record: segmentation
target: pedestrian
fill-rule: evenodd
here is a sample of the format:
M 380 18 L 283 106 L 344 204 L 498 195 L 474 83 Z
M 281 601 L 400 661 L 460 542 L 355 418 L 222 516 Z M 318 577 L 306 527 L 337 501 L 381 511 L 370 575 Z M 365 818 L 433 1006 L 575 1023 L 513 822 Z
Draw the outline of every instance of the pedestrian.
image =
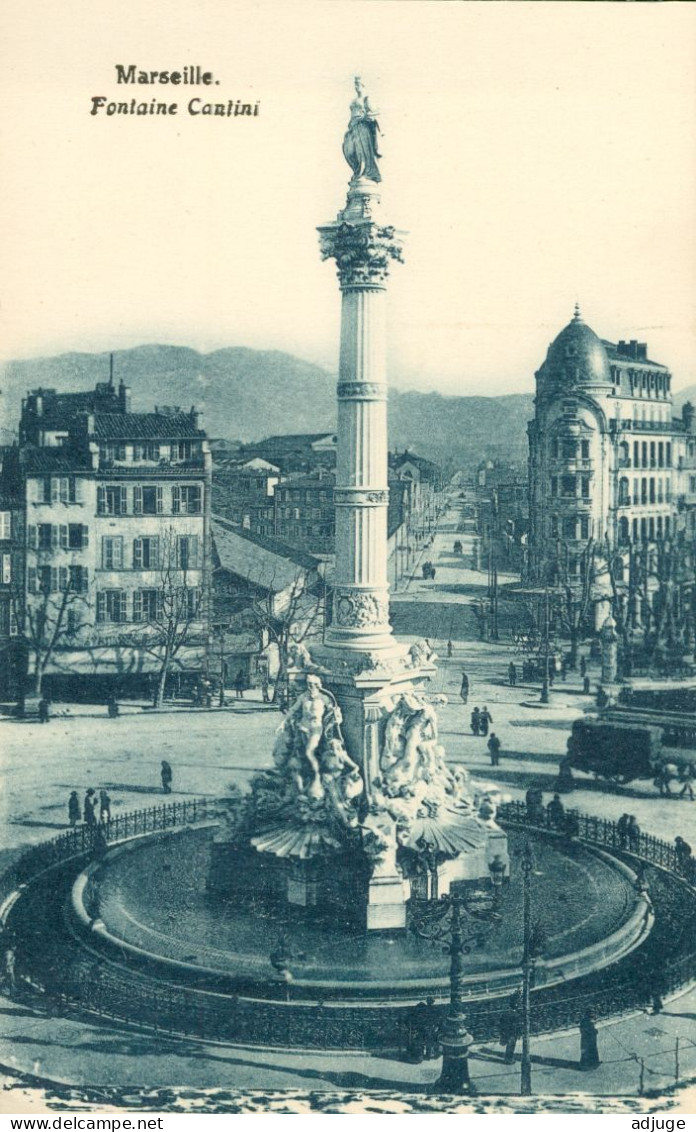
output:
M 690 864 L 692 856 L 692 847 L 680 836 L 675 837 L 675 849 L 677 861 L 677 865 L 680 872 L 687 873 L 690 871 Z
M 448 639 L 447 644 L 447 655 L 450 659 L 453 655 L 453 643 L 451 639 Z
M 97 803 L 97 797 L 94 789 L 89 788 L 86 792 L 83 804 L 83 820 L 88 827 L 93 827 L 97 825 L 95 811 Z
M 565 682 L 567 677 L 567 660 L 564 654 L 561 659 L 560 673 L 562 682 Z
M 245 675 L 242 669 L 240 669 L 235 677 L 234 686 L 237 699 L 244 699 L 244 692 L 246 685 Z
M 526 792 L 525 799 L 529 821 L 533 824 L 543 824 L 544 814 L 543 795 L 541 790 L 537 787 L 531 787 Z
M 580 1069 L 584 1071 L 597 1068 L 600 1063 L 597 1042 L 597 1030 L 592 1011 L 588 1009 L 583 1015 L 579 1024 L 580 1036 Z
M 488 735 L 489 726 L 493 721 L 492 715 L 484 704 L 484 706 L 479 717 L 480 732 L 484 736 Z
M 696 772 L 693 764 L 689 764 L 683 768 L 679 778 L 682 783 L 682 788 L 679 793 L 681 798 L 688 793 L 690 800 L 694 802 L 694 797 L 693 782 Z
M 549 828 L 562 829 L 565 822 L 565 811 L 560 796 L 556 793 L 548 804 L 546 809 Z
M 50 717 L 49 702 L 44 696 L 39 700 L 38 707 L 38 718 L 40 723 L 43 724 L 49 722 Z
M 269 687 L 269 677 L 268 672 L 264 670 L 261 676 L 262 703 L 267 704 L 270 702 Z
M 111 693 L 107 702 L 107 712 L 110 719 L 118 718 L 119 714 L 119 706 L 113 693 Z
M 173 775 L 172 768 L 168 761 L 162 759 L 161 764 L 161 780 L 163 792 L 167 794 L 171 793 L 171 786 Z
M 491 766 L 495 767 L 500 765 L 500 758 L 501 742 L 495 733 L 491 732 L 487 746 L 490 754 Z
M 583 694 L 587 695 L 591 695 L 590 678 L 588 675 L 584 675 L 583 682 Z
M 652 1014 L 658 1014 L 663 1010 L 664 1004 L 664 997 L 667 992 L 667 983 L 664 971 L 661 966 L 656 965 L 650 973 L 650 995 L 652 1006 Z
M 425 1021 L 425 1057 L 430 1060 L 438 1057 L 440 1052 L 439 1044 L 440 1026 L 439 1014 L 433 997 L 427 997 L 426 1002 Z
M 70 794 L 68 802 L 68 818 L 70 826 L 74 828 L 77 823 L 79 823 L 81 816 L 81 810 L 77 791 L 73 790 Z
M 515 687 L 517 678 L 517 672 L 516 667 L 514 661 L 510 661 L 508 669 L 508 678 L 510 687 Z
M 15 973 L 16 957 L 15 947 L 11 944 L 5 948 L 3 964 L 3 973 L 5 986 L 9 995 L 13 995 L 16 990 L 16 977 Z
M 480 734 L 480 711 L 476 706 L 471 713 L 470 724 L 471 730 L 475 737 Z
M 619 841 L 619 847 L 626 850 L 628 842 L 628 834 L 629 816 L 627 813 L 623 813 L 617 823 L 617 830 Z
M 576 811 L 572 811 L 565 814 L 564 833 L 569 840 L 580 836 L 580 824 L 578 815 Z
M 521 996 L 518 991 L 511 997 L 508 1007 L 501 1016 L 499 1026 L 499 1043 L 505 1047 L 504 1060 L 506 1064 L 513 1064 L 516 1046 L 521 1034 Z
M 426 1055 L 427 1043 L 427 1033 L 428 1025 L 427 1020 L 428 1008 L 426 1002 L 421 1001 L 410 1011 L 408 1019 L 409 1032 L 408 1036 L 407 1049 L 409 1060 L 416 1063 L 422 1062 Z
M 580 675 L 584 678 L 587 672 L 587 662 L 585 656 L 582 656 L 580 663 Z
M 100 823 L 111 822 L 111 800 L 109 794 L 105 789 L 100 789 L 100 808 L 99 819 Z
M 629 820 L 627 826 L 627 832 L 630 851 L 634 853 L 638 853 L 640 846 L 640 840 L 641 832 L 636 819 L 634 815 L 629 815 Z
M 654 784 L 659 791 L 660 796 L 671 796 L 672 792 L 670 788 L 670 783 L 672 777 L 666 764 L 662 764 L 657 770 L 654 781 Z
M 470 685 L 469 678 L 465 671 L 462 671 L 462 677 L 460 691 L 460 696 L 464 704 L 466 704 L 468 700 Z

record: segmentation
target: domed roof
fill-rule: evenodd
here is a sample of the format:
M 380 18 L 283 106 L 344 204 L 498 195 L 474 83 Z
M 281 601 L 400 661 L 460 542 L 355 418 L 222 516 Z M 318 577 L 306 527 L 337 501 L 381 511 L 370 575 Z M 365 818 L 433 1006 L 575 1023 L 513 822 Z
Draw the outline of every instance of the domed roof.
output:
M 558 382 L 566 387 L 579 385 L 603 383 L 611 384 L 612 380 L 607 353 L 601 340 L 583 320 L 578 306 L 576 305 L 573 319 L 560 333 L 549 347 L 546 359 L 538 375 L 546 381 Z

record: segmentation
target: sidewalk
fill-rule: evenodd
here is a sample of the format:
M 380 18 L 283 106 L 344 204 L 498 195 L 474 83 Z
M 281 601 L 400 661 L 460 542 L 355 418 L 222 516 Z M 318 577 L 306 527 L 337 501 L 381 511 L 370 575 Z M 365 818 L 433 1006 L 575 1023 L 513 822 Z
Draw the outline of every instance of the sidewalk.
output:
M 387 1057 L 352 1051 L 276 1050 L 172 1039 L 118 1025 L 94 1024 L 71 1018 L 52 1017 L 0 997 L 0 1067 L 50 1083 L 120 1089 L 177 1087 L 185 1089 L 356 1089 L 420 1092 L 439 1077 L 440 1060 L 414 1064 Z M 665 1013 L 655 1016 L 642 1013 L 599 1025 L 599 1047 L 602 1064 L 589 1074 L 578 1070 L 579 1036 L 574 1030 L 531 1040 L 533 1092 L 548 1095 L 585 1092 L 600 1096 L 639 1096 L 640 1058 L 644 1059 L 644 1093 L 662 1092 L 675 1084 L 675 1044 L 679 1037 L 679 1080 L 696 1079 L 696 1043 L 693 1039 L 696 1010 L 696 986 L 667 1002 Z M 519 1048 L 514 1066 L 503 1064 L 501 1047 L 491 1042 L 474 1045 L 470 1062 L 471 1077 L 481 1095 L 519 1094 L 520 1062 Z

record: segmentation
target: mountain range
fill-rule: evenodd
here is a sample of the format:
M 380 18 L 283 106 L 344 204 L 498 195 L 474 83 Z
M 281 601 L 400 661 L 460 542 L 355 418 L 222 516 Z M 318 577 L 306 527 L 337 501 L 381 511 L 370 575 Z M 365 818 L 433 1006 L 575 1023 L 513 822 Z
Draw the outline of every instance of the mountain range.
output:
M 152 411 L 156 406 L 178 406 L 187 411 L 194 404 L 204 412 L 204 423 L 211 438 L 249 442 L 274 434 L 330 431 L 335 428 L 335 374 L 283 352 L 232 347 L 205 354 L 181 346 L 145 345 L 114 353 L 114 379 L 132 387 L 133 411 Z M 502 458 L 522 463 L 526 460 L 526 424 L 533 414 L 533 392 L 492 397 L 443 395 L 439 393 L 391 389 L 389 404 L 389 447 L 410 448 L 438 460 L 468 465 L 484 458 Z M 28 389 L 43 386 L 65 392 L 86 390 L 109 377 L 109 354 L 69 353 L 57 356 L 6 362 L 0 370 L 3 440 L 7 444 L 17 426 L 22 398 Z M 696 385 L 680 392 L 674 400 L 696 399 Z

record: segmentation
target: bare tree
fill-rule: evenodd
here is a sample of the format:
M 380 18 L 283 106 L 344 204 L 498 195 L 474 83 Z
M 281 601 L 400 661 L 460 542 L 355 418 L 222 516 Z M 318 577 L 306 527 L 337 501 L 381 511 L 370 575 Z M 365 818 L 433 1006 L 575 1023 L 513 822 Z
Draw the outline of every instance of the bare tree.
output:
M 594 540 L 589 539 L 579 556 L 572 558 L 569 543 L 558 540 L 557 547 L 555 569 L 554 607 L 561 629 L 570 641 L 569 668 L 576 668 L 579 642 L 589 626 L 589 617 L 592 606 L 592 587 L 595 575 L 596 551 Z M 571 568 L 571 561 L 577 565 L 575 570 Z
M 133 615 L 141 627 L 121 639 L 156 658 L 159 667 L 152 705 L 159 707 L 163 701 L 168 677 L 183 649 L 196 643 L 196 631 L 201 620 L 203 592 L 186 561 L 182 562 L 181 555 L 174 532 L 170 529 L 163 541 L 159 558 L 158 583 L 156 589 L 137 592 L 134 599 L 139 604 Z
M 279 690 L 286 682 L 293 646 L 303 645 L 306 641 L 320 637 L 323 632 L 325 608 L 325 594 L 322 582 L 312 586 L 307 571 L 298 571 L 289 586 L 278 592 L 274 586 L 274 578 L 262 588 L 249 580 L 254 592 L 253 600 L 248 608 L 256 626 L 265 639 L 277 647 L 279 662 L 279 670 L 274 692 L 274 702 L 278 700 Z
M 41 696 L 44 675 L 56 651 L 66 640 L 73 638 L 78 628 L 80 609 L 88 606 L 86 594 L 82 592 L 80 577 L 67 567 L 40 566 L 30 567 L 32 584 L 25 601 L 22 588 L 18 585 L 13 587 L 11 593 L 12 612 L 17 628 L 17 636 L 24 644 L 31 659 L 33 692 Z

